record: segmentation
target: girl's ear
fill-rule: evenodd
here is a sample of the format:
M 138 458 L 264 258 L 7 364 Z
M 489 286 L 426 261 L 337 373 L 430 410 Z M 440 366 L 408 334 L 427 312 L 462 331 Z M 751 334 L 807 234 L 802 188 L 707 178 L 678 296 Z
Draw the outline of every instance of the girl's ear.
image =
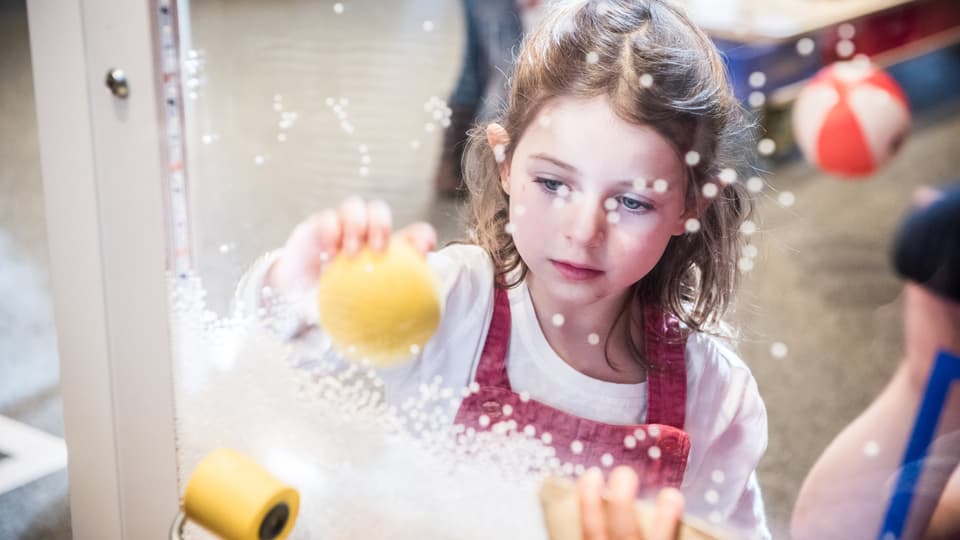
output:
M 504 127 L 497 123 L 490 123 L 487 127 L 486 132 L 488 144 L 493 151 L 499 162 L 498 167 L 500 174 L 501 185 L 505 192 L 509 195 L 509 184 L 510 166 L 509 162 L 505 157 L 505 151 L 510 143 L 510 139 L 509 135 Z
M 672 232 L 674 236 L 686 234 L 686 221 L 692 218 L 702 220 L 708 209 L 713 203 L 713 199 L 703 196 L 698 190 L 693 195 L 692 200 L 686 203 L 686 209 L 680 216 Z M 719 186 L 724 185 L 718 180 L 711 180 Z M 692 189 L 697 189 L 695 185 Z

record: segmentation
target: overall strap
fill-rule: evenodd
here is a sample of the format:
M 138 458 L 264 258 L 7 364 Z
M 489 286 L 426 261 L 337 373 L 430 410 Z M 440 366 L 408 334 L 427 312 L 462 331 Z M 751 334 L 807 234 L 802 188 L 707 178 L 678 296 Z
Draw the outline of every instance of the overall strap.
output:
M 651 366 L 647 375 L 648 389 L 647 424 L 661 424 L 683 429 L 685 421 L 686 395 L 685 337 L 676 318 L 654 305 L 644 304 L 645 333 L 644 338 L 646 360 Z
M 491 321 L 475 378 L 476 382 L 482 386 L 492 386 L 511 390 L 506 367 L 506 353 L 509 342 L 511 323 L 510 305 L 507 290 L 499 286 L 494 287 L 494 307 Z

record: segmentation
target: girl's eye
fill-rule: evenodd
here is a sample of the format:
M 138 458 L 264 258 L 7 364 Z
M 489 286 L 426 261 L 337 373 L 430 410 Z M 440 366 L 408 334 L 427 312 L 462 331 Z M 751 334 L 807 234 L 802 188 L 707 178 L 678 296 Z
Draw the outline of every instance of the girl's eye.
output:
M 620 196 L 617 201 L 626 209 L 630 211 L 644 210 L 648 210 L 652 209 L 652 205 L 635 198 L 626 196 Z
M 557 193 L 561 192 L 564 185 L 563 182 L 556 180 L 544 178 L 537 178 L 535 181 L 543 186 L 544 189 L 548 191 L 553 193 Z

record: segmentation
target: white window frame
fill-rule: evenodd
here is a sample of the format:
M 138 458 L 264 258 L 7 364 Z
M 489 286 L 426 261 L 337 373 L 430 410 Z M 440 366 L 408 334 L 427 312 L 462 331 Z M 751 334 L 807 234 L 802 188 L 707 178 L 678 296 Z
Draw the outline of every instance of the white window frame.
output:
M 158 78 L 153 11 L 156 2 L 128 0 L 28 0 L 28 15 L 55 315 L 58 334 L 73 536 L 79 539 L 166 539 L 178 502 L 172 362 L 166 281 L 166 239 Z M 128 100 L 116 99 L 105 86 L 106 72 L 112 67 L 125 70 L 131 88 Z

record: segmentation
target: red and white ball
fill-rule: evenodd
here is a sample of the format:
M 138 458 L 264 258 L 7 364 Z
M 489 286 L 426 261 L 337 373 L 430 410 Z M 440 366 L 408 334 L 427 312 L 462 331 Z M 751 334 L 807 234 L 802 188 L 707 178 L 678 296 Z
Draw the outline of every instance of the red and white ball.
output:
M 861 177 L 871 174 L 896 154 L 909 131 L 910 123 L 910 111 L 904 92 L 891 77 L 868 60 L 862 58 L 851 61 L 837 62 L 819 71 L 800 93 L 794 106 L 792 119 L 795 138 L 804 155 L 809 161 L 828 173 L 850 178 Z

